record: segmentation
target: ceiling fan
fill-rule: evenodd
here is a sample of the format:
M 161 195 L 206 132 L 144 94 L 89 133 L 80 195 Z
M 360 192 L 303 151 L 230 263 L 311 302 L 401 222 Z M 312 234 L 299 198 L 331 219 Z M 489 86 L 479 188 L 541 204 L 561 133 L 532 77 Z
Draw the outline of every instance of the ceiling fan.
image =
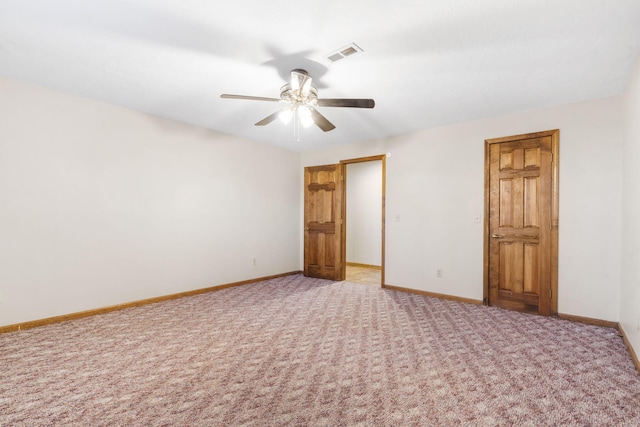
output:
M 325 132 L 333 130 L 335 126 L 317 110 L 317 107 L 339 107 L 362 108 L 374 108 L 375 104 L 374 99 L 323 99 L 318 97 L 317 89 L 312 86 L 312 79 L 305 69 L 293 69 L 291 73 L 291 80 L 280 88 L 280 98 L 274 98 L 227 94 L 222 94 L 220 98 L 266 101 L 284 103 L 285 107 L 257 122 L 255 126 L 264 126 L 279 118 L 286 123 L 293 118 L 300 121 L 304 127 L 315 124 Z

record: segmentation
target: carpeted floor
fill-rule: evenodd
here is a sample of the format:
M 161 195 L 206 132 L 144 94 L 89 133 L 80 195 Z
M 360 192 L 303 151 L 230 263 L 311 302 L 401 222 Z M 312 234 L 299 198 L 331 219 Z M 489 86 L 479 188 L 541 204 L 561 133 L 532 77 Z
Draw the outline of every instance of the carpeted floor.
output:
M 292 276 L 0 336 L 0 426 L 388 426 L 550 426 L 640 426 L 640 378 L 616 330 L 554 319 L 441 300 L 362 285 Z

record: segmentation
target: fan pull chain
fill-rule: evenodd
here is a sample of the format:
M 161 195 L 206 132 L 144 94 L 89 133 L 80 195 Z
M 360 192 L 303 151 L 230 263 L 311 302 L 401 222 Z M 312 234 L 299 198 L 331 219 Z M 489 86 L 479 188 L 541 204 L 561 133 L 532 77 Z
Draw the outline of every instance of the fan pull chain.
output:
M 294 136 L 298 144 L 299 142 L 300 144 L 300 126 L 299 121 L 298 108 L 294 108 L 294 115 L 293 119 L 294 123 Z

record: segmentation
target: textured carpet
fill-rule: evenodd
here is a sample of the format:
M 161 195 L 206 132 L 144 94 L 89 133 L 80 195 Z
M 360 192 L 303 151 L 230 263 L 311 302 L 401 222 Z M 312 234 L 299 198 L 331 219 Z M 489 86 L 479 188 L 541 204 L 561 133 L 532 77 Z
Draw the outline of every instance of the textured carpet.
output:
M 367 286 L 290 276 L 263 282 L 14 333 L 0 335 L 0 426 L 225 426 L 342 425 L 393 426 L 430 425 L 511 426 L 515 425 L 640 426 L 640 378 L 616 330 L 443 300 Z

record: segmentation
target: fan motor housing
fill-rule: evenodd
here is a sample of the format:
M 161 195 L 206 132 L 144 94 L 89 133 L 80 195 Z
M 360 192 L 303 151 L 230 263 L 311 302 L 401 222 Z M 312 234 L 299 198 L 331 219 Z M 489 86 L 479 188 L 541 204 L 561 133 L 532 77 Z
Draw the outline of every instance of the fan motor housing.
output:
M 283 101 L 291 103 L 297 105 L 310 105 L 317 106 L 318 94 L 316 87 L 311 86 L 307 94 L 305 95 L 298 93 L 292 90 L 290 82 L 281 87 L 280 92 L 280 97 Z

